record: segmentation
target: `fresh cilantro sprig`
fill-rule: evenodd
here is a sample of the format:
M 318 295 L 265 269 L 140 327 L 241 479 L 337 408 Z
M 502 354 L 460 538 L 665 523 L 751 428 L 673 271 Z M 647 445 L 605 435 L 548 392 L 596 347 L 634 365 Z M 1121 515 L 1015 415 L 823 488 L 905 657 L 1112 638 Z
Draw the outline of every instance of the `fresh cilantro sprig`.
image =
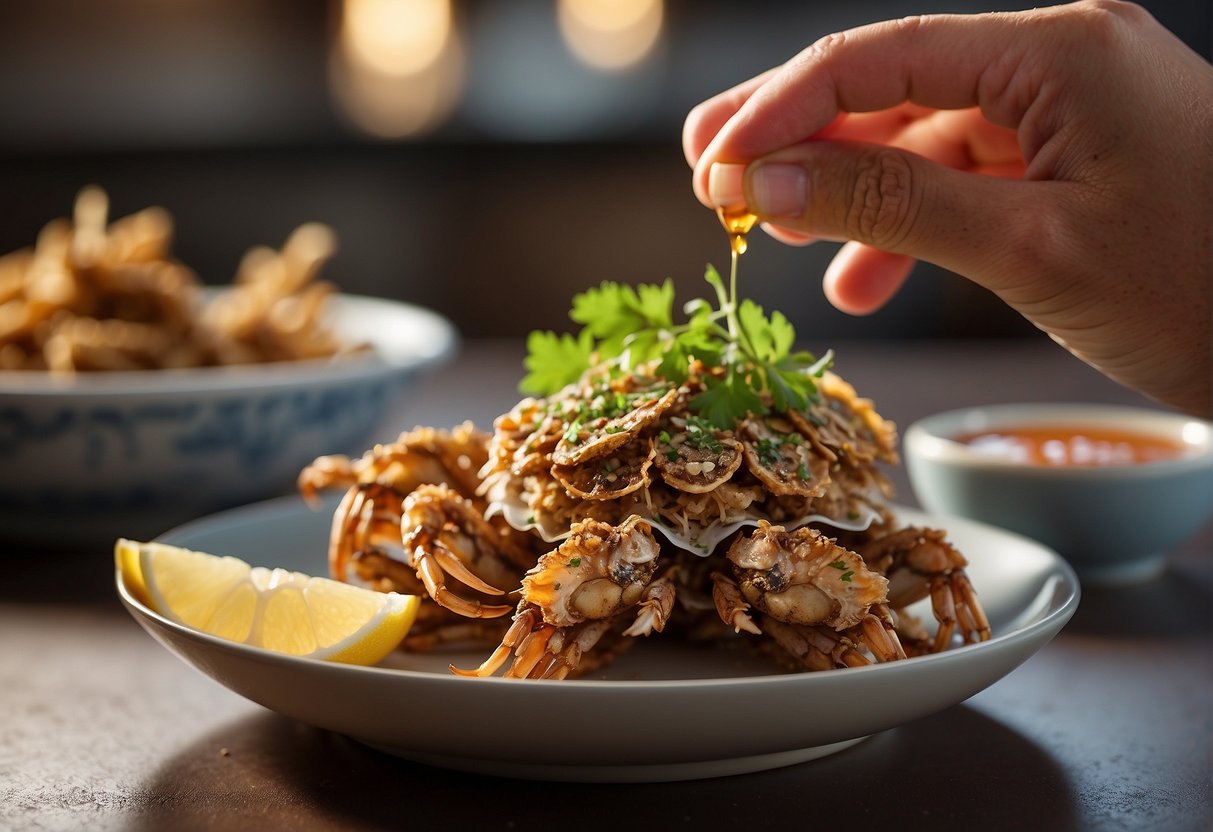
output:
M 691 401 L 691 408 L 714 427 L 727 430 L 750 414 L 763 415 L 770 411 L 765 393 L 776 411 L 802 410 L 817 398 L 816 380 L 832 363 L 832 351 L 819 358 L 806 351 L 793 351 L 795 332 L 789 320 L 776 310 L 768 317 L 761 306 L 749 300 L 736 301 L 736 272 L 732 271 L 727 289 L 715 268 L 709 265 L 704 278 L 714 291 L 716 304 L 699 297 L 684 305 L 685 323 L 674 323 L 674 288 L 670 279 L 659 285 L 636 286 L 606 282 L 574 297 L 570 318 L 583 326 L 577 336 L 544 331 L 533 332 L 529 337 L 522 392 L 548 396 L 575 381 L 594 364 L 605 363 L 626 371 L 656 360 L 658 375 L 677 384 L 686 380 L 694 359 L 724 372 L 703 375 L 704 390 Z
M 527 340 L 527 355 L 523 363 L 528 372 L 519 386 L 522 392 L 545 395 L 555 392 L 578 378 L 590 365 L 595 346 L 593 337 L 589 330 L 582 330 L 579 336 L 537 330 L 530 333 Z

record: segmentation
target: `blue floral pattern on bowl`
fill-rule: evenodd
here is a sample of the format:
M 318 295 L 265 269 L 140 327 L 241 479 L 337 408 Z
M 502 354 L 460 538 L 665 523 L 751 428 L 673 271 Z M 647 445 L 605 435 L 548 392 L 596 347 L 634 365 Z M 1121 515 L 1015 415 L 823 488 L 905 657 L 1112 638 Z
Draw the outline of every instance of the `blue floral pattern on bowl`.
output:
M 202 514 L 292 491 L 299 471 L 319 454 L 360 454 L 375 441 L 389 441 L 407 426 L 398 422 L 404 400 L 425 370 L 432 369 L 454 352 L 454 330 L 439 317 L 403 304 L 349 297 L 342 299 L 352 328 L 367 338 L 366 318 L 395 325 L 368 355 L 306 366 L 267 365 L 228 372 L 122 374 L 123 379 L 93 376 L 57 389 L 41 380 L 0 379 L 0 521 L 3 539 L 71 544 L 112 541 L 113 536 L 149 537 Z M 419 338 L 425 348 L 401 352 L 401 346 Z

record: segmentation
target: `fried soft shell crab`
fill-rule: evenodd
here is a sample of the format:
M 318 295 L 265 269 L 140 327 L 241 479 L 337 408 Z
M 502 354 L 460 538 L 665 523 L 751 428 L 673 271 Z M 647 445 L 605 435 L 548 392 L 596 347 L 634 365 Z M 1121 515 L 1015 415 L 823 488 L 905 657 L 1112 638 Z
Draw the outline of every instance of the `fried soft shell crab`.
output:
M 590 318 L 580 337 L 546 335 L 577 377 L 545 395 L 528 396 L 495 420 L 491 435 L 466 424 L 449 431 L 420 427 L 355 459 L 322 456 L 300 474 L 300 489 L 310 499 L 321 489 L 346 488 L 333 520 L 329 550 L 332 577 L 421 596 L 426 599 L 403 649 L 421 651 L 441 645 L 484 643 L 492 652 L 477 668 L 450 668 L 458 675 L 561 679 L 597 669 L 644 636 L 666 631 L 694 640 L 745 639 L 793 670 L 822 670 L 891 661 L 990 638 L 990 628 L 965 571 L 966 561 L 938 529 L 898 528 L 886 503 L 892 489 L 877 463 L 896 464 L 896 430 L 852 386 L 807 354 L 790 354 L 792 334 L 785 319 L 725 293 L 710 270 L 708 280 L 718 289 L 719 309 L 693 304 L 691 322 L 672 325 L 670 285 L 632 290 L 609 283 L 575 299 L 573 319 Z M 617 339 L 584 310 L 591 302 L 615 304 L 607 317 L 630 334 Z M 535 354 L 545 341 L 532 338 L 528 367 L 551 388 L 560 377 Z M 933 633 L 905 609 L 928 596 L 936 624 Z

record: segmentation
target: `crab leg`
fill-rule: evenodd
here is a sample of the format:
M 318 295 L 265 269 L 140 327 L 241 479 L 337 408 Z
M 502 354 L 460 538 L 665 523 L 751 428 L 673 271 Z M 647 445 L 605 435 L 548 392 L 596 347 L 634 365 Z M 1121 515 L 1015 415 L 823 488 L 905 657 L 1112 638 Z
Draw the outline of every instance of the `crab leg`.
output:
M 908 527 L 879 539 L 864 547 L 863 557 L 871 566 L 889 577 L 889 603 L 896 609 L 902 609 L 922 598 L 930 596 L 932 612 L 939 625 L 930 648 L 931 652 L 938 652 L 947 648 L 958 629 L 965 643 L 989 640 L 991 632 L 988 620 L 964 569 L 967 560 L 946 540 L 942 530 Z
M 414 555 L 417 572 L 431 598 L 442 606 L 470 618 L 490 618 L 508 614 L 512 608 L 508 605 L 487 605 L 480 602 L 467 600 L 451 591 L 445 586 L 443 573 L 432 558 L 427 556 L 417 556 L 416 551 Z
M 946 649 L 956 628 L 957 619 L 956 608 L 952 592 L 948 582 L 945 578 L 935 578 L 930 581 L 930 595 L 933 614 L 939 624 L 933 644 L 933 652 L 940 652 Z
M 744 598 L 736 582 L 719 572 L 713 572 L 711 578 L 713 583 L 712 596 L 720 619 L 727 625 L 732 626 L 737 633 L 744 631 L 757 635 L 762 632 L 753 621 L 749 613 L 750 605 Z
M 477 576 L 463 563 L 457 555 L 441 542 L 437 542 L 431 550 L 420 547 L 414 551 L 414 558 L 419 561 L 433 558 L 440 570 L 446 573 L 472 589 L 488 594 L 498 595 L 505 594 L 506 591 L 493 586 Z
M 468 677 L 490 677 L 506 660 L 514 649 L 522 644 L 536 626 L 542 622 L 542 617 L 536 608 L 528 606 L 524 603 L 519 609 L 497 648 L 477 668 L 470 670 L 461 669 L 451 665 L 450 670 L 453 674 Z
M 426 652 L 442 645 L 457 642 L 493 643 L 501 639 L 503 628 L 503 622 L 491 619 L 473 619 L 437 626 L 430 630 L 415 634 L 411 632 L 405 637 L 404 648 L 411 652 Z
M 346 578 L 346 569 L 352 552 L 348 534 L 352 508 L 359 499 L 360 491 L 357 487 L 351 487 L 343 496 L 334 514 L 329 537 L 329 574 L 335 579 L 343 582 Z
M 389 488 L 372 483 L 355 485 L 346 492 L 334 514 L 329 537 L 329 561 L 330 575 L 336 580 L 345 580 L 348 564 L 356 551 L 368 548 L 381 539 L 399 544 L 399 531 L 396 527 L 399 522 L 399 496 Z
M 907 655 L 898 637 L 892 617 L 887 605 L 881 604 L 872 606 L 870 613 L 858 624 L 858 639 L 865 646 L 882 662 L 905 659 Z
M 562 642 L 561 631 L 552 625 L 543 624 L 525 636 L 515 651 L 515 659 L 511 667 L 505 672 L 504 676 L 512 678 L 529 678 L 532 669 L 550 649 L 549 645 L 554 641 L 558 650 Z
M 780 621 L 770 616 L 763 616 L 763 627 L 782 648 L 808 668 L 815 670 L 826 670 L 841 667 L 857 667 L 871 664 L 871 659 L 857 648 L 866 648 L 877 661 L 886 662 L 907 658 L 895 631 L 892 617 L 885 605 L 875 605 L 859 624 L 845 631 L 839 632 L 823 625 L 798 625 Z
M 827 627 L 789 624 L 769 616 L 762 616 L 763 628 L 783 649 L 807 668 L 813 670 L 827 670 L 839 667 L 857 667 L 871 664 L 868 658 L 858 651 L 854 642 L 844 634 L 835 632 Z
M 564 679 L 579 665 L 583 655 L 594 647 L 603 636 L 611 629 L 611 622 L 608 618 L 586 622 L 571 629 L 559 631 L 535 664 L 525 673 L 517 666 L 506 673 L 507 678 L 513 676 L 542 679 Z
M 351 459 L 343 455 L 328 455 L 318 457 L 301 471 L 297 481 L 297 486 L 301 495 L 311 508 L 318 508 L 321 502 L 318 498 L 318 492 L 324 488 L 348 487 L 358 482 Z
M 968 576 L 962 569 L 952 575 L 951 584 L 958 616 L 966 643 L 989 640 L 991 633 L 990 624 L 984 610 L 977 599 L 976 592 Z M 976 639 L 971 635 L 976 633 Z
M 414 569 L 402 561 L 391 557 L 384 551 L 377 549 L 365 549 L 355 554 L 352 563 L 356 574 L 359 579 L 383 591 L 393 590 L 407 594 L 421 594 L 425 592 L 424 584 L 419 580 Z M 381 587 L 386 583 L 386 588 Z
M 647 636 L 654 632 L 662 632 L 672 611 L 676 596 L 676 592 L 674 584 L 675 570 L 671 570 L 648 586 L 645 592 L 634 622 L 622 634 L 626 636 Z

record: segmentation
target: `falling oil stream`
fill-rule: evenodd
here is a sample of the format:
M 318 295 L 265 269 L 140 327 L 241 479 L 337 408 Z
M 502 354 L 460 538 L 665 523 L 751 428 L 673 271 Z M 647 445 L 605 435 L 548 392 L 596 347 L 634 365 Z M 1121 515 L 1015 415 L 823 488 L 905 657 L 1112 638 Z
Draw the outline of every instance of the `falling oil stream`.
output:
M 733 208 L 717 208 L 717 216 L 728 234 L 731 252 L 731 259 L 729 297 L 735 304 L 736 300 L 736 283 L 739 257 L 747 250 L 747 236 L 757 221 L 758 217 L 747 211 L 744 205 Z M 734 318 L 730 314 L 729 321 L 729 332 L 736 337 Z
M 751 231 L 758 218 L 743 207 L 738 208 L 717 208 L 716 213 L 729 236 L 732 259 L 735 267 L 738 256 L 746 251 L 747 245 L 746 235 Z

